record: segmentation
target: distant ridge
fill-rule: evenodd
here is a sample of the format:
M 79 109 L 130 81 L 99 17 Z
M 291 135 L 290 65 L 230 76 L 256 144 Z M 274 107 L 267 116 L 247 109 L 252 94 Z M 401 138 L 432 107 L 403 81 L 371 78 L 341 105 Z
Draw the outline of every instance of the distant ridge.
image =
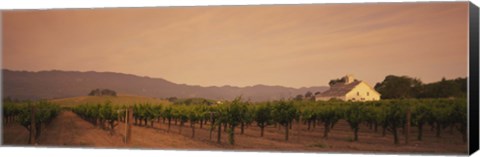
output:
M 243 87 L 236 87 L 227 85 L 219 87 L 215 86 L 211 86 L 205 87 L 194 85 L 177 84 L 160 78 L 143 77 L 130 74 L 117 73 L 113 72 L 101 72 L 89 71 L 85 72 L 56 70 L 35 72 L 23 71 L 18 71 L 3 69 L 3 97 L 9 97 L 15 99 L 43 99 L 62 98 L 87 95 L 92 89 L 103 88 L 115 90 L 118 93 L 122 93 L 152 97 L 161 98 L 171 97 L 188 98 L 199 97 L 218 100 L 231 100 L 238 96 L 242 95 L 244 99 L 254 101 L 276 100 L 284 98 L 290 98 L 300 94 L 304 94 L 309 91 L 313 93 L 320 91 L 321 92 L 329 89 L 326 86 L 302 88 L 294 88 L 278 86 L 259 85 Z

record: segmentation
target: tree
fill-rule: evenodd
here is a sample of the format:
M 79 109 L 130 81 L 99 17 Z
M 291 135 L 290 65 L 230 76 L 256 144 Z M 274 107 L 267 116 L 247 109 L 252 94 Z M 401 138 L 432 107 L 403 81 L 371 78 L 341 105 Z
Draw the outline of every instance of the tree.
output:
M 314 114 L 316 114 L 318 119 L 322 121 L 324 125 L 324 136 L 323 136 L 326 140 L 328 137 L 328 132 L 329 134 L 331 128 L 333 128 L 333 127 L 343 115 L 342 112 L 343 112 L 342 108 L 339 107 L 338 104 L 343 102 L 339 102 L 331 101 L 333 102 L 328 102 L 328 104 L 318 104 L 320 105 L 317 110 L 317 113 Z M 323 103 L 319 101 L 318 103 Z
M 237 97 L 231 102 L 227 108 L 226 113 L 226 119 L 228 126 L 229 139 L 229 143 L 233 146 L 235 142 L 234 137 L 234 131 L 236 126 L 241 122 L 242 114 L 242 106 L 241 97 Z
M 158 120 L 161 115 L 162 105 L 158 105 L 158 104 L 156 105 L 149 105 L 147 109 L 148 109 L 147 114 L 148 112 L 148 116 L 147 117 L 150 122 L 150 127 L 153 127 L 154 121 L 156 119 Z
M 241 103 L 240 108 L 240 119 L 239 124 L 240 122 L 241 132 L 239 133 L 243 134 L 244 133 L 244 129 L 245 125 L 252 122 L 253 120 L 253 114 L 247 102 L 243 103 Z
M 218 105 L 220 106 L 215 106 L 215 108 L 213 108 L 215 115 L 215 126 L 219 127 L 218 128 L 217 135 L 217 143 L 220 143 L 221 137 L 221 130 L 222 124 L 224 124 L 228 122 L 227 111 L 228 106 L 226 105 Z
M 433 118 L 435 122 L 436 132 L 436 137 L 438 137 L 438 139 L 441 135 L 441 130 L 447 127 L 451 124 L 452 120 L 451 121 L 452 113 L 452 109 L 453 105 L 451 101 L 445 100 L 437 99 L 433 101 L 434 105 L 432 112 Z
M 169 106 L 165 108 L 162 113 L 162 116 L 166 118 L 168 122 L 168 127 L 167 132 L 169 132 L 171 127 L 171 121 L 173 117 L 173 110 L 171 106 Z
M 115 91 L 108 89 L 95 89 L 91 91 L 88 95 L 89 96 L 115 96 L 117 95 Z
M 295 107 L 293 105 L 291 101 L 285 101 L 283 100 L 274 102 L 272 110 L 272 116 L 275 122 L 276 122 L 285 127 L 285 140 L 288 141 L 288 137 L 289 137 L 288 133 L 289 129 L 289 124 L 295 119 L 297 111 Z
M 422 82 L 418 79 L 411 78 L 407 76 L 399 76 L 389 75 L 385 77 L 385 78 L 381 83 L 377 83 L 375 86 L 375 90 L 376 90 L 381 94 L 381 98 L 384 99 L 388 99 L 409 98 L 415 98 L 419 94 L 422 84 Z
M 99 115 L 102 120 L 102 124 L 103 122 L 107 122 L 111 135 L 113 135 L 114 131 L 114 129 L 118 124 L 119 123 L 115 124 L 115 122 L 118 118 L 118 114 L 117 113 L 113 108 L 111 104 L 111 102 L 107 101 L 103 106 L 102 104 L 99 110 Z M 103 123 L 102 126 L 104 125 Z
M 344 114 L 344 117 L 346 121 L 347 121 L 354 133 L 354 140 L 352 141 L 358 141 L 358 132 L 360 124 L 364 121 L 366 116 L 365 114 L 366 112 L 363 106 L 365 105 L 360 102 L 347 102 L 346 107 Z
M 410 104 L 405 104 L 405 102 L 403 101 L 398 100 L 394 101 L 390 101 L 386 100 L 388 101 L 383 101 L 384 104 L 381 105 L 386 105 L 386 107 L 384 111 L 386 113 L 385 117 L 385 121 L 387 128 L 388 131 L 392 132 L 392 133 L 394 137 L 394 142 L 395 144 L 399 144 L 398 135 L 398 131 L 397 129 L 404 125 L 406 117 L 406 107 Z
M 313 95 L 313 93 L 309 91 L 305 93 L 305 98 L 311 98 Z
M 462 139 L 465 144 L 467 141 L 467 125 L 468 127 L 467 120 L 468 114 L 467 107 L 467 103 L 466 99 L 456 99 L 454 102 L 454 106 L 452 109 L 452 113 L 451 118 L 453 118 L 453 122 L 458 124 L 457 129 L 462 135 Z
M 260 127 L 261 131 L 261 132 L 260 136 L 263 137 L 264 133 L 264 128 L 269 125 L 271 124 L 271 118 L 272 120 L 271 111 L 271 107 L 270 103 L 265 103 L 267 104 L 261 104 L 256 106 L 255 111 L 254 118 L 256 122 L 258 127 Z
M 329 86 L 332 86 L 338 83 L 345 83 L 346 82 L 345 78 L 340 78 L 338 79 L 333 79 L 329 81 Z
M 176 112 L 178 116 L 177 118 L 181 121 L 180 122 L 179 132 L 181 135 L 182 131 L 183 127 L 184 127 L 184 123 L 187 122 L 188 118 L 188 114 L 186 113 L 188 113 L 187 108 L 188 110 L 187 106 L 183 105 L 176 107 Z
M 188 120 L 189 118 L 191 128 L 192 130 L 192 134 L 191 138 L 194 138 L 195 136 L 195 124 L 198 120 L 200 117 L 196 110 L 194 109 L 196 108 L 189 108 L 191 109 L 186 111 L 188 115 Z
M 303 95 L 301 94 L 297 94 L 299 95 L 295 96 L 294 100 L 300 101 L 303 100 Z
M 308 127 L 307 130 L 310 130 L 311 128 L 312 121 L 315 125 L 315 121 L 317 117 L 317 116 L 315 112 L 315 108 L 311 106 L 307 106 L 302 109 L 301 116 L 304 123 L 307 123 Z
M 444 78 L 442 78 L 442 80 L 438 82 L 429 83 L 424 85 L 421 92 L 418 97 L 421 98 L 447 98 L 451 97 L 464 98 L 466 97 L 467 88 L 467 82 L 466 78 L 459 78 L 451 80 L 448 80 Z
M 423 101 L 417 103 L 419 104 L 416 104 L 412 113 L 412 118 L 413 124 L 417 126 L 418 130 L 418 134 L 417 139 L 421 141 L 423 136 L 423 127 L 425 123 L 426 123 L 433 118 L 431 105 L 429 105 L 430 101 L 425 100 Z
M 32 134 L 29 134 L 29 142 L 33 139 L 38 139 L 41 133 L 42 129 L 41 125 L 43 124 L 47 124 L 51 121 L 58 115 L 60 111 L 60 107 L 57 105 L 46 101 L 30 102 L 30 101 L 26 103 L 28 104 L 15 104 L 18 109 L 19 110 L 18 115 L 18 120 L 23 127 L 25 127 L 30 133 L 33 129 L 35 133 L 32 137 Z M 34 121 L 32 121 L 32 110 L 34 110 Z M 34 123 L 35 127 L 32 126 L 32 123 Z

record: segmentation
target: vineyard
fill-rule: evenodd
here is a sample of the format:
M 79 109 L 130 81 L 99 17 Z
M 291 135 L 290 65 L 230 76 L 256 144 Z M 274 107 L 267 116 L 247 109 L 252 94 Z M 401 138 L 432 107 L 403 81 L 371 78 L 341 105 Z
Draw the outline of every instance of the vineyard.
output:
M 29 131 L 29 143 L 35 143 L 35 140 L 38 139 L 45 125 L 49 125 L 52 120 L 58 115 L 60 111 L 60 106 L 50 103 L 46 101 L 40 101 L 35 103 L 27 102 L 23 104 L 19 104 L 8 102 L 3 102 L 3 120 L 5 124 L 17 122 L 21 124 L 23 127 Z
M 282 142 L 287 144 L 291 141 L 291 137 L 300 135 L 305 136 L 312 133 L 321 132 L 321 136 L 313 140 L 323 141 L 336 140 L 330 139 L 331 135 L 339 125 L 347 124 L 351 139 L 351 143 L 362 141 L 364 137 L 360 130 L 366 130 L 374 134 L 379 134 L 378 138 L 391 137 L 390 142 L 395 145 L 408 144 L 408 142 L 424 140 L 424 132 L 433 131 L 436 138 L 441 139 L 447 132 L 451 135 L 453 130 L 461 135 L 463 143 L 467 143 L 467 103 L 465 99 L 420 99 L 386 100 L 366 102 L 320 101 L 300 101 L 286 100 L 252 103 L 238 98 L 234 100 L 212 105 L 202 104 L 179 105 L 175 104 L 151 103 L 141 103 L 120 105 L 109 102 L 80 104 L 68 109 L 90 124 L 108 132 L 111 136 L 116 135 L 127 136 L 123 132 L 127 120 L 135 127 L 153 130 L 164 127 L 167 134 L 177 133 L 181 135 L 188 129 L 188 138 L 207 140 L 222 145 L 234 146 L 240 144 L 238 138 L 245 138 L 246 130 L 250 131 L 248 136 L 253 136 L 251 131 L 255 131 L 255 137 L 267 139 L 271 134 L 272 128 L 276 132 L 283 134 Z M 44 102 L 39 102 L 35 104 L 4 104 L 4 123 L 20 122 L 24 125 L 30 123 L 31 106 L 36 106 L 36 113 L 41 113 L 35 115 L 36 126 L 47 125 L 60 111 L 58 106 Z M 408 139 L 409 132 L 415 132 L 415 139 Z M 306 132 L 300 132 L 294 128 L 304 127 Z M 138 138 L 135 128 L 132 133 L 133 139 Z M 133 112 L 129 118 L 129 110 Z M 226 143 L 221 139 L 227 138 Z M 264 130 L 270 131 L 267 135 Z
M 192 132 L 191 138 L 195 138 L 195 127 L 203 128 L 208 123 L 211 131 L 223 129 L 227 131 L 230 145 L 235 143 L 235 129 L 240 128 L 240 134 L 244 133 L 244 127 L 255 124 L 262 130 L 258 133 L 263 137 L 263 129 L 270 125 L 284 127 L 285 138 L 288 142 L 289 132 L 294 121 L 308 126 L 308 131 L 314 125 L 323 124 L 325 129 L 323 138 L 328 139 L 328 134 L 338 121 L 342 119 L 347 121 L 352 131 L 353 141 L 359 140 L 358 133 L 360 124 L 364 124 L 376 132 L 380 130 L 383 135 L 389 133 L 393 134 L 393 140 L 394 144 L 399 144 L 398 136 L 405 133 L 407 123 L 418 128 L 417 140 L 422 140 L 423 128 L 427 125 L 435 129 L 437 138 L 441 136 L 443 130 L 447 128 L 454 128 L 462 134 L 463 139 L 466 143 L 467 113 L 466 99 L 436 99 L 414 100 L 386 100 L 370 102 L 363 102 L 321 101 L 317 102 L 309 101 L 277 101 L 258 103 L 243 102 L 238 98 L 233 101 L 222 104 L 208 106 L 204 104 L 187 105 L 137 104 L 133 106 L 134 125 L 154 127 L 154 122 L 162 121 L 168 125 L 168 132 L 172 123 L 183 128 L 187 122 Z M 116 123 L 124 121 L 126 109 L 130 106 L 122 105 L 113 105 L 106 103 L 104 104 L 85 104 L 75 107 L 73 111 L 88 121 L 103 128 L 108 124 L 108 129 L 113 131 Z M 221 131 L 217 131 L 217 139 L 220 143 Z M 412 115 L 407 121 L 407 113 Z

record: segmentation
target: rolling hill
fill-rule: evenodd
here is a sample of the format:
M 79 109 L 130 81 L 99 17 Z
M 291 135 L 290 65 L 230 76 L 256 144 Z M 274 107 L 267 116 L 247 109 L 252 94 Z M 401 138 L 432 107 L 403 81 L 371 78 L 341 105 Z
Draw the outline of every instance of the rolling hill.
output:
M 278 86 L 257 85 L 244 87 L 224 86 L 221 87 L 213 86 L 206 87 L 173 83 L 164 79 L 158 78 L 143 77 L 134 75 L 110 72 L 98 72 L 90 71 L 86 72 L 70 71 L 61 71 L 57 70 L 33 72 L 27 71 L 17 71 L 2 69 L 3 83 L 3 98 L 8 97 L 21 100 L 28 99 L 44 99 L 63 98 L 81 96 L 87 95 L 92 89 L 101 88 L 105 88 L 114 90 L 118 93 L 158 98 L 176 97 L 181 98 L 191 98 L 198 97 L 219 100 L 230 100 L 241 95 L 247 100 L 256 101 L 273 100 L 293 97 L 298 94 L 304 94 L 309 91 L 313 92 L 324 91 L 329 88 L 325 86 L 304 88 L 293 88 Z

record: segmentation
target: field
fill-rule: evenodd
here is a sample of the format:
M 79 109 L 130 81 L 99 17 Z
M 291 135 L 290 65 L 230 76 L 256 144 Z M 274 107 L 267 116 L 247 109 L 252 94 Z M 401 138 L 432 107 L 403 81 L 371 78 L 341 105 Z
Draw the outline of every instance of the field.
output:
M 124 105 L 132 105 L 136 103 L 155 103 L 169 104 L 170 102 L 168 101 L 156 98 L 128 95 L 120 95 L 116 97 L 102 96 L 104 97 L 86 96 L 82 96 L 69 98 L 57 99 L 50 100 L 50 102 L 52 102 L 61 106 L 62 107 L 73 107 L 80 104 L 89 103 L 94 104 L 99 103 L 103 103 L 107 101 L 109 101 L 113 104 Z
M 348 122 L 342 119 L 331 129 L 327 140 L 323 138 L 324 124 L 312 125 L 310 130 L 300 121 L 293 121 L 289 136 L 289 140 L 285 142 L 285 129 L 279 125 L 270 125 L 265 128 L 264 136 L 260 138 L 260 129 L 254 122 L 246 126 L 243 135 L 238 126 L 235 131 L 235 145 L 229 145 L 228 132 L 221 131 L 221 143 L 217 143 L 217 130 L 213 130 L 211 140 L 208 121 L 201 129 L 198 122 L 195 126 L 195 135 L 192 139 L 192 129 L 189 122 L 185 122 L 185 126 L 181 127 L 179 123 L 173 123 L 168 133 L 167 124 L 161 119 L 153 121 L 153 128 L 149 122 L 147 126 L 134 125 L 132 129 L 132 141 L 128 144 L 124 144 L 125 126 L 120 120 L 112 135 L 109 129 L 103 129 L 83 119 L 72 111 L 64 110 L 47 125 L 42 125 L 43 130 L 36 144 L 40 146 L 65 147 L 125 148 L 183 149 L 194 150 L 227 150 L 260 151 L 319 152 L 361 152 L 384 153 L 418 153 L 451 154 L 467 154 L 467 144 L 462 141 L 462 135 L 457 130 L 450 127 L 444 129 L 440 137 L 436 137 L 435 132 L 429 125 L 425 125 L 422 141 L 417 140 L 417 127 L 411 127 L 409 144 L 405 144 L 404 134 L 400 133 L 399 144 L 394 144 L 392 134 L 388 133 L 383 137 L 381 128 L 375 131 L 365 124 L 360 125 L 358 135 L 358 141 L 353 141 L 353 134 Z M 115 97 L 80 97 L 55 100 L 50 101 L 60 104 L 62 107 L 89 102 L 100 102 L 108 100 L 115 104 L 147 102 L 154 103 L 166 103 L 166 101 L 158 99 L 130 96 Z M 28 139 L 29 131 L 17 123 L 3 124 L 3 145 L 28 145 Z

